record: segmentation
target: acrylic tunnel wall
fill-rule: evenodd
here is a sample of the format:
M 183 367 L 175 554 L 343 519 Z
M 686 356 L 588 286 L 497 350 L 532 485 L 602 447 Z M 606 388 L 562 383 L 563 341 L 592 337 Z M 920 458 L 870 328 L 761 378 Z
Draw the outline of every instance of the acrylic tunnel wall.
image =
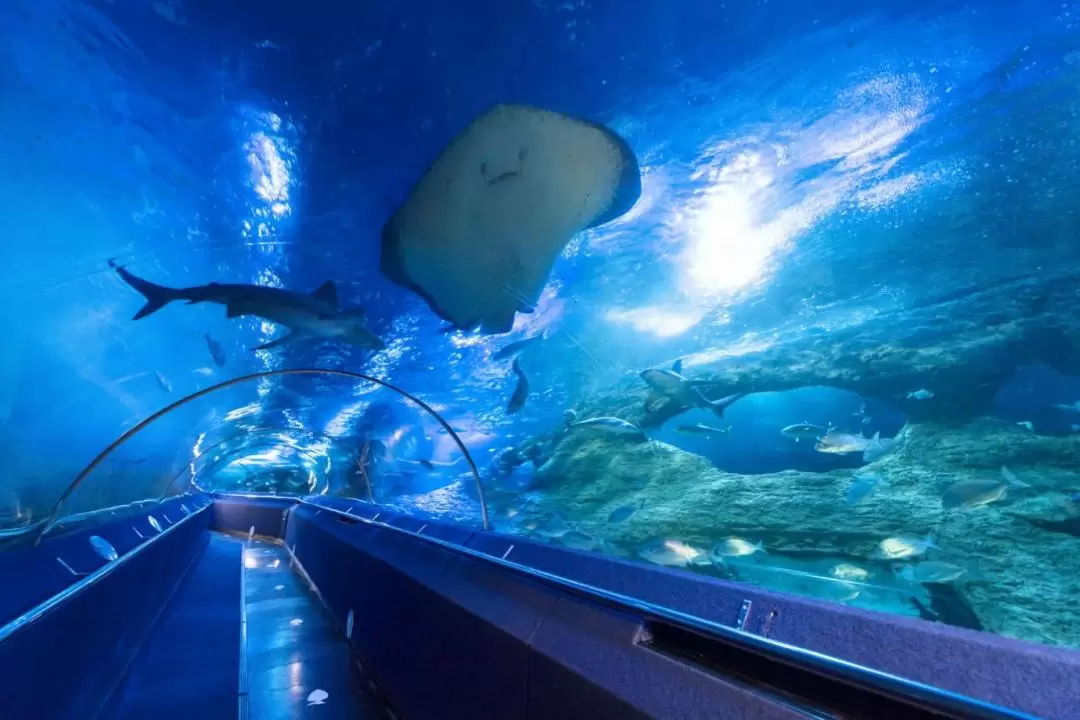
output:
M 1080 61 L 1073 6 L 1028 1 L 953 8 L 927 2 L 643 2 L 402 3 L 8 0 L 0 12 L 0 431 L 0 532 L 13 538 L 105 508 L 152 501 L 198 486 L 206 491 L 353 498 L 477 527 L 487 509 L 492 529 L 572 550 L 825 601 L 841 609 L 932 621 L 1034 644 L 1080 648 L 1076 539 L 1080 532 L 1080 386 L 1075 227 Z M 613 211 L 563 224 L 581 231 L 553 238 L 533 230 L 577 203 L 499 205 L 492 214 L 513 227 L 494 240 L 543 245 L 552 267 L 526 298 L 517 285 L 481 298 L 502 310 L 506 333 L 461 321 L 383 255 L 403 234 L 392 222 L 435 160 L 487 110 L 508 102 L 555 112 L 599 133 L 618 166 L 603 185 Z M 417 250 L 417 282 L 448 285 L 471 299 L 499 265 L 479 250 L 433 261 Z M 329 374 L 261 376 L 194 398 L 133 434 L 67 489 L 109 444 L 179 399 L 243 376 L 295 368 L 358 372 L 408 390 L 447 422 L 375 382 Z M 503 166 L 479 157 L 471 177 L 484 192 L 511 192 L 527 164 L 546 155 L 515 146 Z M 321 306 L 332 328 L 244 304 L 268 289 L 288 291 L 291 310 Z M 176 289 L 172 302 L 147 308 L 140 282 Z M 453 203 L 437 207 L 435 229 L 453 225 Z M 454 437 L 475 460 L 483 492 Z M 225 284 L 245 302 L 221 302 Z
M 35 529 L 44 520 L 40 533 L 56 531 L 102 511 L 162 500 L 188 492 L 347 497 L 390 506 L 412 514 L 483 527 L 487 521 L 480 476 L 459 435 L 429 406 L 399 389 L 363 375 L 341 371 L 293 369 L 240 376 L 177 399 L 114 440 L 45 506 L 19 506 L 18 518 Z M 310 430 L 315 407 L 322 416 L 322 431 Z M 4 530 L 13 533 L 25 528 L 13 524 Z

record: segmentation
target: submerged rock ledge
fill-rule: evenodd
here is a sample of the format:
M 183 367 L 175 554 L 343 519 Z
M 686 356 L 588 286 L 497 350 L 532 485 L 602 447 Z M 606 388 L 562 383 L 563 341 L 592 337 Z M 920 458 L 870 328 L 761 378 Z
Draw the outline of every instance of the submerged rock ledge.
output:
M 978 288 L 959 296 L 947 295 L 902 311 L 876 316 L 860 324 L 837 329 L 809 328 L 786 340 L 767 337 L 745 339 L 740 349 L 704 353 L 684 358 L 684 375 L 691 379 L 712 382 L 702 390 L 711 400 L 738 392 L 747 393 L 783 391 L 810 386 L 828 386 L 891 402 L 913 420 L 961 424 L 993 413 L 993 397 L 1000 387 L 1019 367 L 1041 363 L 1067 374 L 1080 375 L 1080 301 L 1075 274 L 1056 278 L 1023 277 Z M 647 426 L 657 426 L 679 412 L 681 408 L 668 406 L 648 415 L 643 411 L 647 387 L 633 379 L 585 399 L 575 407 L 586 414 L 610 414 Z M 924 388 L 936 393 L 930 400 L 908 400 L 907 393 Z
M 986 630 L 1043 643 L 1080 646 L 1080 560 L 1075 537 L 1063 531 L 1040 526 L 1040 520 L 1059 525 L 1078 515 L 1068 496 L 1080 488 L 1080 472 L 1073 465 L 1080 449 L 1080 437 L 1042 437 L 1007 423 L 983 420 L 963 426 L 941 423 L 913 423 L 906 428 L 903 447 L 865 469 L 878 471 L 890 483 L 854 507 L 845 502 L 851 471 L 820 473 L 793 471 L 756 475 L 739 475 L 720 471 L 704 458 L 658 442 L 634 443 L 591 429 L 551 435 L 551 454 L 536 475 L 541 492 L 515 522 L 542 519 L 556 512 L 579 529 L 605 541 L 609 552 L 632 556 L 642 544 L 659 537 L 673 537 L 705 549 L 729 534 L 764 542 L 769 553 L 757 562 L 782 566 L 788 559 L 811 557 L 839 558 L 891 576 L 890 565 L 873 558 L 878 541 L 895 534 L 933 535 L 938 547 L 924 559 L 945 560 L 971 569 L 954 585 Z M 989 506 L 947 511 L 942 508 L 941 492 L 952 483 L 965 478 L 997 478 L 1004 464 L 1031 486 Z M 611 511 L 643 498 L 646 506 L 628 522 L 608 523 Z M 498 512 L 499 493 L 493 497 Z

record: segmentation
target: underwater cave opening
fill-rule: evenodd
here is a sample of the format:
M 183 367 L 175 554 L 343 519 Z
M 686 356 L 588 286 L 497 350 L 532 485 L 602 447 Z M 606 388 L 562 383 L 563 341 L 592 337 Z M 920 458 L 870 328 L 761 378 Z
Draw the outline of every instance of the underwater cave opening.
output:
M 693 409 L 671 419 L 653 433 L 653 438 L 705 457 L 726 473 L 761 474 L 790 470 L 825 472 L 864 465 L 861 452 L 839 453 L 817 451 L 815 438 L 794 439 L 781 433 L 783 429 L 794 424 L 808 424 L 869 438 L 878 432 L 883 437 L 894 437 L 907 422 L 905 414 L 884 400 L 864 398 L 853 392 L 825 386 L 812 386 L 781 392 L 756 393 L 740 399 L 727 410 L 722 421 L 707 410 Z M 685 430 L 696 425 L 714 426 L 719 429 L 730 428 L 724 433 L 692 433 Z

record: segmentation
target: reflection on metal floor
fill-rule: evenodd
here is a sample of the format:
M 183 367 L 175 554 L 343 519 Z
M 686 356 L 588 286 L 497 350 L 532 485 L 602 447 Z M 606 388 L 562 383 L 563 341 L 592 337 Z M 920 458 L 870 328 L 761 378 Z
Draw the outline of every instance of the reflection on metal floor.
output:
M 271 720 L 313 717 L 332 719 L 383 720 L 392 717 L 374 697 L 350 655 L 345 638 L 333 628 L 329 614 L 299 574 L 291 569 L 289 555 L 283 546 L 253 539 L 245 544 L 244 571 L 246 621 L 246 663 L 249 716 L 252 720 Z
M 107 720 L 237 720 L 278 720 L 313 717 L 328 720 L 386 720 L 393 716 L 376 700 L 351 657 L 345 638 L 333 628 L 329 615 L 302 577 L 292 570 L 288 553 L 282 546 L 259 540 L 249 541 L 213 534 L 206 550 L 173 597 L 100 718 Z

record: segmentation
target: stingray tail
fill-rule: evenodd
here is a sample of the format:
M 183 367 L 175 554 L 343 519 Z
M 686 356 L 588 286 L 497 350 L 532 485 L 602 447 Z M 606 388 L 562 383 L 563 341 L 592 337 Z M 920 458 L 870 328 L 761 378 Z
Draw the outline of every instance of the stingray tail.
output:
M 180 293 L 175 289 L 153 283 L 136 276 L 117 264 L 114 259 L 109 259 L 109 264 L 127 284 L 140 293 L 146 299 L 146 303 L 136 314 L 132 319 L 137 320 L 152 314 L 174 300 L 181 299 Z

